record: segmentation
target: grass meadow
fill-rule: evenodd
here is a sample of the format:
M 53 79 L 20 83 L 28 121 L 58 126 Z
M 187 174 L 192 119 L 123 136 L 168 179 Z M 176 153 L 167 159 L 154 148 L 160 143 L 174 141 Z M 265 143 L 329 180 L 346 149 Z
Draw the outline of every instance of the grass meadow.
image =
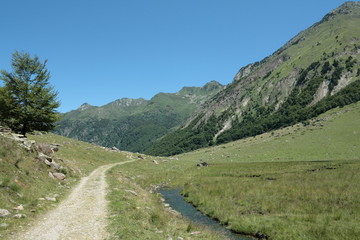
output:
M 360 212 L 360 177 L 358 173 L 360 169 L 360 103 L 328 112 L 305 124 L 300 124 L 273 132 L 215 147 L 202 149 L 189 153 L 167 158 L 159 158 L 149 157 L 122 167 L 121 173 L 130 178 L 144 189 L 150 190 L 156 185 L 165 185 L 175 187 L 184 186 L 182 194 L 202 212 L 217 219 L 229 228 L 235 231 L 251 234 L 264 233 L 271 239 L 353 239 L 360 234 L 359 220 Z M 205 161 L 209 163 L 209 167 L 196 167 L 196 162 Z M 153 164 L 154 159 L 160 164 Z

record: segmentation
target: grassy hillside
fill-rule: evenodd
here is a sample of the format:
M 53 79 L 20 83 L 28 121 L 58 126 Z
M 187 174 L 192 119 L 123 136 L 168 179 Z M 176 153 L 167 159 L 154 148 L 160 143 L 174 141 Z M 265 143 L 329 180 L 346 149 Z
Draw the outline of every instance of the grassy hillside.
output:
M 159 158 L 149 157 L 145 160 L 127 165 L 117 170 L 135 181 L 144 188 L 150 190 L 157 184 L 164 184 L 175 187 L 184 186 L 183 195 L 203 212 L 219 220 L 235 231 L 255 234 L 264 233 L 272 239 L 352 239 L 360 233 L 357 217 L 360 213 L 360 192 L 357 186 L 360 181 L 358 173 L 360 166 L 360 134 L 359 130 L 360 102 L 341 108 L 334 109 L 305 124 L 300 124 L 230 143 L 200 150 L 168 158 Z M 211 166 L 200 168 L 195 166 L 200 161 L 207 161 Z M 157 159 L 159 165 L 152 163 L 151 159 Z
M 135 152 L 143 152 L 157 141 L 157 140 L 185 122 L 188 117 L 207 99 L 215 94 L 224 87 L 215 81 L 206 84 L 202 87 L 186 87 L 177 93 L 160 93 L 156 95 L 149 101 L 142 99 L 131 99 L 125 98 L 117 100 L 101 107 L 96 107 L 85 104 L 78 109 L 64 114 L 63 119 L 58 122 L 58 126 L 54 131 L 55 133 L 72 138 L 88 142 L 95 143 L 102 146 L 112 147 L 114 146 L 120 149 Z
M 63 181 L 51 179 L 48 173 L 53 170 L 37 158 L 37 151 L 28 152 L 18 146 L 18 143 L 0 135 L 0 209 L 5 209 L 11 212 L 11 217 L 0 218 L 0 224 L 5 224 L 0 229 L 0 238 L 11 235 L 10 233 L 26 227 L 27 223 L 32 221 L 45 212 L 55 207 L 60 200 L 64 198 L 80 178 L 88 174 L 97 167 L 106 163 L 121 161 L 126 160 L 126 154 L 122 154 L 105 151 L 100 147 L 66 138 L 52 134 L 28 136 L 29 139 L 36 140 L 36 146 L 49 154 L 50 144 L 60 144 L 59 151 L 52 154 L 52 158 L 64 168 L 60 171 L 66 174 L 66 179 Z M 18 213 L 26 215 L 25 218 L 19 219 L 12 217 Z M 56 198 L 56 202 L 44 200 L 45 197 Z M 17 211 L 13 209 L 21 205 L 24 207 L 24 210 Z
M 130 159 L 136 159 L 140 160 L 139 155 L 128 152 L 113 151 L 102 147 L 53 134 L 46 134 L 42 135 L 28 135 L 29 140 L 35 140 L 37 145 L 48 152 L 51 144 L 59 145 L 59 151 L 52 154 L 52 158 L 63 166 L 62 172 L 66 174 L 66 179 L 62 181 L 49 178 L 48 172 L 53 170 L 37 158 L 37 151 L 28 152 L 18 146 L 18 143 L 0 135 L 0 209 L 7 209 L 11 215 L 7 217 L 0 217 L 0 239 L 13 239 L 12 235 L 18 231 L 23 231 L 28 227 L 28 223 L 33 222 L 42 217 L 44 213 L 56 207 L 60 201 L 66 197 L 81 177 L 86 176 L 93 170 L 101 165 L 116 162 L 120 162 Z M 170 236 L 175 237 L 180 236 L 195 239 L 221 239 L 221 236 L 202 227 L 194 226 L 180 217 L 166 210 L 162 204 L 159 197 L 142 189 L 130 179 L 119 173 L 119 168 L 110 171 L 108 175 L 108 181 L 110 185 L 108 198 L 110 203 L 109 208 L 109 230 L 113 239 L 165 239 Z M 133 196 L 124 190 L 135 190 L 140 196 Z M 201 236 L 193 238 L 191 232 L 202 231 Z M 15 208 L 23 205 L 24 210 L 15 210 Z M 46 200 L 46 198 L 55 198 L 57 201 Z M 13 217 L 17 214 L 22 214 L 20 218 Z
M 335 107 L 355 102 L 360 100 L 359 88 L 360 84 L 359 54 L 360 44 L 360 2 L 348 2 L 326 15 L 322 20 L 296 36 L 273 54 L 258 62 L 243 67 L 234 78 L 234 81 L 204 104 L 187 122 L 184 127 L 165 137 L 157 144 L 146 151 L 147 154 L 156 155 L 172 155 L 208 146 L 224 143 L 259 134 L 307 120 Z

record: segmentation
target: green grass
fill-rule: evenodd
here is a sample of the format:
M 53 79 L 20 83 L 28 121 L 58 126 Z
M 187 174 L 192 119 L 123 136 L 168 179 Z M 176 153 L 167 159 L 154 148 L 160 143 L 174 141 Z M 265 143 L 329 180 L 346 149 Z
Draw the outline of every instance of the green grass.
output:
M 147 157 L 143 160 L 122 166 L 123 173 L 145 189 L 151 190 L 155 184 L 164 184 L 175 187 L 184 186 L 183 195 L 203 212 L 219 220 L 234 230 L 254 234 L 261 232 L 267 234 L 273 239 L 352 239 L 360 233 L 358 225 L 360 210 L 360 190 L 357 186 L 360 182 L 358 173 L 360 166 L 360 126 L 358 120 L 360 116 L 360 102 L 340 109 L 334 109 L 309 122 L 306 126 L 302 124 L 219 146 L 202 149 L 170 158 Z M 195 165 L 200 161 L 205 161 L 211 164 L 208 168 L 199 168 Z M 154 164 L 152 160 L 157 160 L 159 164 Z
M 125 178 L 122 165 L 111 169 L 108 173 L 108 182 L 112 191 L 107 195 L 110 202 L 110 220 L 109 231 L 111 235 L 110 239 L 167 239 L 170 237 L 174 239 L 181 237 L 184 239 L 224 239 L 223 236 L 203 227 L 194 225 L 184 219 L 179 215 L 166 211 L 160 200 L 159 195 L 150 193 L 142 188 L 138 185 L 133 183 L 133 179 Z M 190 233 L 200 231 L 200 235 L 195 236 Z M 135 191 L 136 196 L 126 191 L 127 190 Z
M 35 159 L 36 153 L 29 153 L 17 147 L 16 143 L 0 136 L 0 208 L 6 209 L 15 214 L 14 208 L 21 204 L 25 209 L 19 213 L 26 214 L 27 218 L 17 219 L 10 217 L 0 219 L 0 224 L 7 223 L 8 227 L 0 227 L 0 239 L 12 239 L 12 232 L 27 228 L 28 223 L 42 217 L 44 213 L 54 208 L 60 201 L 66 197 L 81 177 L 86 176 L 97 167 L 108 163 L 124 161 L 130 159 L 136 159 L 140 162 L 147 161 L 139 159 L 138 154 L 126 152 L 117 152 L 106 150 L 98 146 L 52 134 L 28 135 L 29 139 L 36 140 L 37 143 L 48 144 L 60 144 L 59 151 L 53 154 L 53 158 L 64 167 L 67 177 L 65 181 L 51 180 L 48 175 L 49 167 Z M 108 195 L 109 205 L 109 230 L 111 234 L 111 239 L 166 239 L 170 236 L 174 238 L 180 237 L 195 239 L 222 239 L 222 236 L 204 227 L 194 225 L 181 217 L 167 211 L 156 194 L 151 194 L 133 182 L 132 178 L 127 178 L 128 172 L 123 170 L 122 165 L 109 171 L 107 180 L 110 186 Z M 58 202 L 42 201 L 38 199 L 53 195 L 57 195 Z M 123 190 L 135 190 L 140 196 L 134 196 Z M 200 235 L 194 236 L 190 234 L 196 231 L 201 231 Z
M 18 147 L 16 143 L 6 138 L 0 136 L 0 209 L 6 209 L 10 211 L 13 216 L 17 212 L 12 209 L 23 204 L 24 210 L 18 212 L 26 215 L 26 218 L 18 219 L 10 217 L 4 218 L 0 218 L 0 223 L 8 224 L 8 227 L 0 227 L 0 239 L 7 238 L 11 239 L 11 232 L 13 232 L 26 227 L 28 223 L 33 221 L 47 211 L 54 208 L 59 202 L 66 197 L 72 188 L 82 176 L 88 175 L 92 170 L 99 166 L 107 163 L 123 161 L 127 159 L 127 153 L 118 153 L 106 151 L 98 146 L 66 138 L 52 134 L 45 134 L 41 136 L 35 135 L 27 137 L 35 141 L 40 144 L 49 144 L 53 143 L 60 144 L 59 151 L 51 155 L 55 161 L 63 166 L 62 172 L 66 173 L 67 178 L 63 181 L 53 180 L 47 175 L 50 170 L 45 164 L 36 159 L 36 152 L 27 152 L 23 149 Z M 52 202 L 39 200 L 39 198 L 49 197 L 56 196 L 58 202 Z
M 2 238 L 11 236 L 11 232 L 25 227 L 29 221 L 33 221 L 54 206 L 37 199 L 52 194 L 59 194 L 59 200 L 63 199 L 78 180 L 99 166 L 108 163 L 136 159 L 137 161 L 113 168 L 108 172 L 109 194 L 109 230 L 113 239 L 162 239 L 178 237 L 196 239 L 224 239 L 208 229 L 193 225 L 186 220 L 167 211 L 162 205 L 157 194 L 152 190 L 160 184 L 175 187 L 184 186 L 183 195 L 203 212 L 219 220 L 233 230 L 254 234 L 261 232 L 269 235 L 271 239 L 352 239 L 360 234 L 360 229 L 358 225 L 360 213 L 360 190 L 357 186 L 360 182 L 360 132 L 359 128 L 360 102 L 340 109 L 335 109 L 322 115 L 305 125 L 301 124 L 250 138 L 173 157 L 154 157 L 142 155 L 142 160 L 138 155 L 126 152 L 118 153 L 105 150 L 101 147 L 51 134 L 40 136 L 28 136 L 38 142 L 61 144 L 60 149 L 53 156 L 64 164 L 69 179 L 61 182 L 50 180 L 47 174 L 48 168 L 36 161 L 34 154 L 19 150 L 14 143 L 0 137 L 0 208 L 11 209 L 23 203 L 27 219 L 0 218 L 0 222 L 9 224 L 8 228 L 0 228 L 0 234 Z M 206 161 L 211 165 L 206 168 L 195 167 L 199 161 Z M 132 190 L 138 193 L 137 197 L 124 190 Z M 200 231 L 201 235 L 190 235 L 194 231 Z
M 189 201 L 205 213 L 219 219 L 233 229 L 237 231 L 250 233 L 263 232 L 275 239 L 348 239 L 359 234 L 360 230 L 357 217 L 360 213 L 360 190 L 357 186 L 360 181 L 360 177 L 357 173 L 360 169 L 360 161 L 333 161 L 329 162 L 288 162 L 266 163 L 231 163 L 215 164 L 211 167 L 195 172 L 192 180 L 186 183 L 183 192 Z

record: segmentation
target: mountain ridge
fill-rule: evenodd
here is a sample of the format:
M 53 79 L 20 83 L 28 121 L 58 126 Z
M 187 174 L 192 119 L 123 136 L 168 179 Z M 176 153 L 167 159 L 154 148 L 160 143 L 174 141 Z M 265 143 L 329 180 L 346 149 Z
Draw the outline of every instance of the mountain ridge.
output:
M 321 21 L 317 22 L 307 29 L 302 31 L 269 56 L 260 61 L 246 65 L 239 70 L 231 83 L 200 107 L 186 122 L 179 130 L 170 136 L 166 137 L 146 153 L 156 155 L 170 155 L 192 150 L 214 144 L 236 140 L 243 136 L 250 136 L 295 122 L 304 120 L 300 113 L 300 109 L 307 109 L 307 113 L 303 112 L 304 116 L 316 116 L 315 112 L 320 110 L 310 109 L 329 96 L 329 105 L 337 101 L 340 105 L 345 101 L 337 96 L 337 100 L 330 99 L 331 96 L 335 96 L 348 86 L 356 89 L 357 85 L 350 85 L 359 79 L 360 73 L 358 63 L 360 59 L 360 2 L 347 2 L 323 17 Z M 347 102 L 355 101 L 359 97 L 352 94 L 352 100 Z M 271 119 L 271 116 L 279 116 L 281 120 Z M 257 122 L 262 122 L 261 126 L 254 127 Z M 263 119 L 267 119 L 265 123 Z
M 103 146 L 110 147 L 114 146 L 120 149 L 136 152 L 142 152 L 157 140 L 181 125 L 195 110 L 198 106 L 205 102 L 209 97 L 221 90 L 224 86 L 216 81 L 212 81 L 201 87 L 185 87 L 175 93 L 159 93 L 155 95 L 149 100 L 142 98 L 135 99 L 127 98 L 121 98 L 99 107 L 84 103 L 77 109 L 64 114 L 62 119 L 58 122 L 58 126 L 54 131 L 55 133 L 80 140 L 95 143 Z

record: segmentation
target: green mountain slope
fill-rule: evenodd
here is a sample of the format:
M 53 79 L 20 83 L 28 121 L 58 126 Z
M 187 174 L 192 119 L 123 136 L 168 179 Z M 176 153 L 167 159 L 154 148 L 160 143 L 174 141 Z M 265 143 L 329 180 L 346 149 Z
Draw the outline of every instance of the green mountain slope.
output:
M 348 2 L 326 15 L 323 19 L 306 30 L 300 33 L 273 54 L 259 62 L 243 67 L 234 78 L 233 82 L 203 105 L 187 122 L 182 128 L 164 138 L 158 143 L 147 151 L 148 154 L 157 155 L 171 155 L 215 144 L 223 143 L 246 137 L 251 136 L 306 120 L 337 106 L 342 106 L 360 100 L 360 70 L 359 65 L 360 59 L 360 2 Z
M 136 152 L 143 152 L 157 140 L 185 122 L 203 102 L 221 90 L 223 86 L 214 80 L 201 87 L 186 87 L 177 93 L 160 93 L 154 96 L 151 100 L 123 98 L 110 103 L 104 106 L 98 107 L 92 106 L 88 104 L 84 104 L 78 109 L 65 114 L 54 132 L 64 136 L 108 147 L 116 147 L 122 150 L 126 150 Z

